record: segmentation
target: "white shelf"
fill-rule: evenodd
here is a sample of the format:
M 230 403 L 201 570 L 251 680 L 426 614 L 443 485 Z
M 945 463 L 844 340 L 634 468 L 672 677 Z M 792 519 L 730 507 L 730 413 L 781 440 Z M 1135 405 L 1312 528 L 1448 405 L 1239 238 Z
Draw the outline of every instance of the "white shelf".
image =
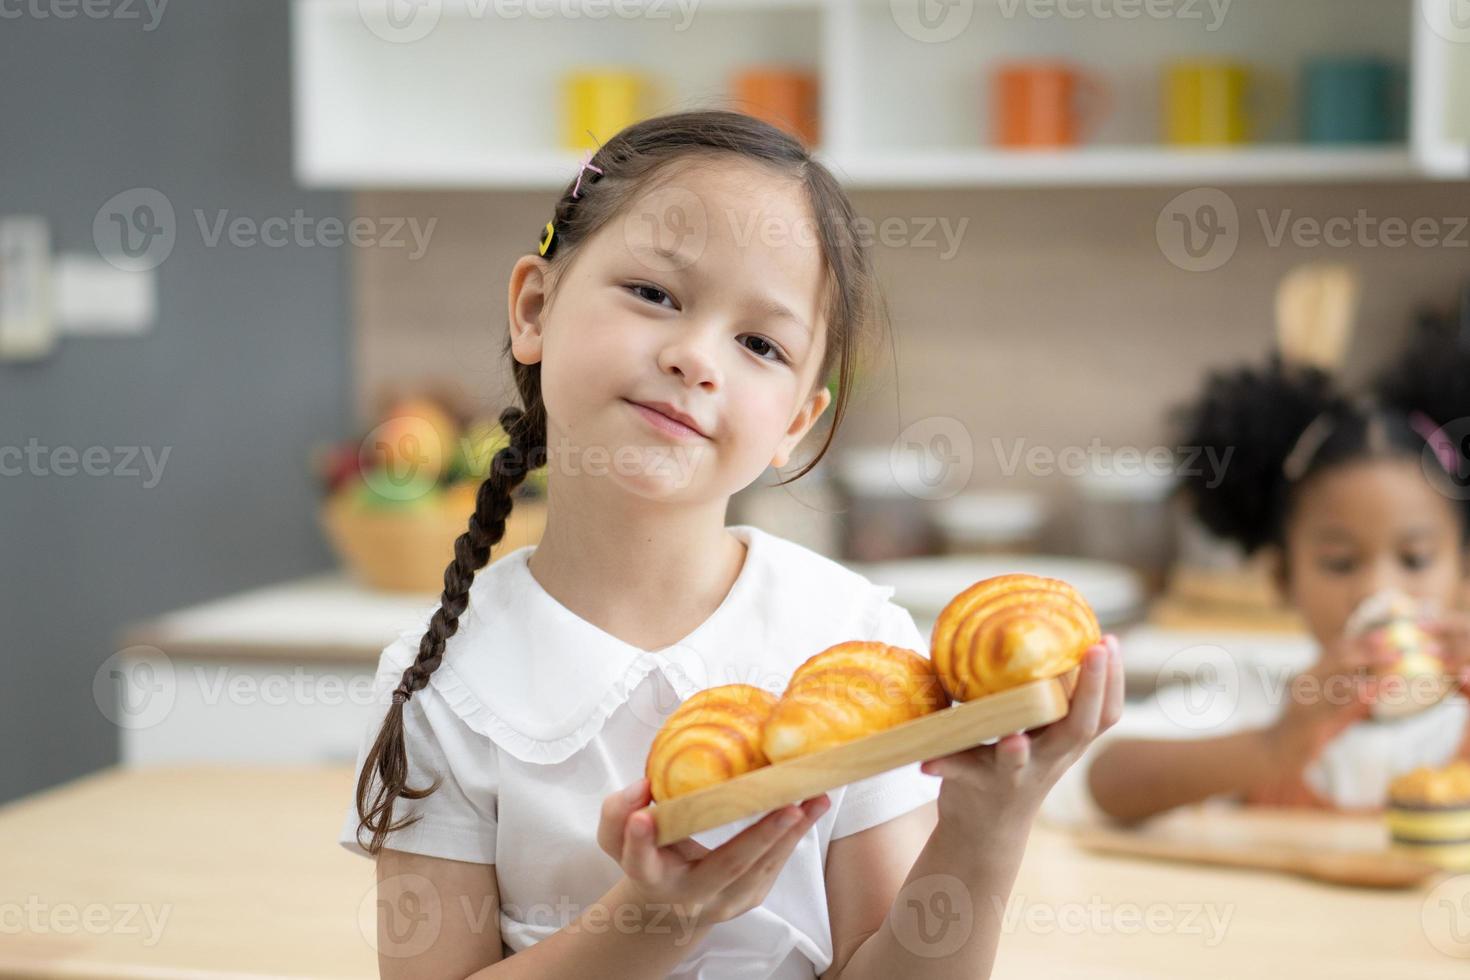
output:
M 1193 152 L 1160 147 L 1089 147 L 1066 151 L 937 150 L 928 152 L 820 154 L 839 177 L 854 186 L 877 188 L 917 188 L 942 186 L 1145 185 L 1210 182 L 1228 184 L 1264 182 L 1406 180 L 1420 175 L 1408 147 L 1340 149 L 1281 146 Z
M 631 66 L 661 80 L 652 112 L 728 105 L 727 84 L 735 70 L 758 63 L 804 64 L 821 78 L 823 143 L 818 153 L 851 188 L 921 188 L 1346 182 L 1440 178 L 1470 180 L 1470 38 L 1446 37 L 1442 8 L 1464 0 L 1233 0 L 1216 29 L 1173 18 L 1023 17 L 1026 1 L 975 0 L 964 32 L 941 43 L 926 42 L 901 28 L 888 0 L 701 0 L 682 23 L 688 4 L 647 0 L 638 8 L 599 2 L 600 16 L 545 14 L 578 8 L 579 0 L 524 1 L 539 14 L 496 14 L 523 9 L 495 0 L 449 0 L 412 9 L 434 11 L 433 28 L 408 41 L 371 28 L 357 0 L 294 0 L 295 175 L 306 186 L 542 190 L 560 188 L 573 177 L 581 154 L 559 148 L 559 77 L 569 69 L 593 64 Z M 1177 57 L 1231 55 L 1276 78 L 1279 104 L 1296 105 L 1296 71 L 1303 58 L 1336 53 L 1375 53 L 1410 69 L 1410 130 L 1404 142 L 1376 147 L 1315 147 L 1295 143 L 1295 112 L 1279 113 L 1264 142 L 1233 149 L 1195 151 L 1156 145 L 1160 64 Z M 1105 77 L 1116 106 L 1081 149 L 1058 151 L 1005 151 L 988 147 L 986 79 L 996 61 L 1063 57 Z M 611 10 L 645 10 L 649 16 L 609 16 Z

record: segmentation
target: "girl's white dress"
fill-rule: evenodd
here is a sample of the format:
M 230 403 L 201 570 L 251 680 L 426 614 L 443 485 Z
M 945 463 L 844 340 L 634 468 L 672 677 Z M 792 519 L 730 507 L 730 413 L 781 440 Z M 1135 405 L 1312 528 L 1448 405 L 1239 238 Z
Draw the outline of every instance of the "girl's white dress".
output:
M 928 654 L 928 643 L 907 611 L 891 601 L 894 588 L 878 585 L 809 549 L 749 525 L 728 528 L 748 546 L 742 570 L 720 607 L 693 632 L 670 647 L 650 652 L 627 644 L 575 615 L 541 588 L 528 569 L 531 545 L 508 554 L 476 574 L 465 614 L 429 684 L 404 705 L 411 787 L 424 786 L 442 772 L 442 786 L 422 802 L 396 801 L 395 817 L 421 813 L 419 822 L 390 836 L 386 845 L 397 850 L 495 866 L 501 898 L 500 929 L 507 952 L 521 951 L 571 922 L 622 875 L 595 840 L 601 800 L 640 777 L 652 736 L 679 701 L 706 687 L 743 681 L 779 694 L 795 667 L 809 656 L 839 642 L 867 638 Z M 830 792 L 831 807 L 800 842 L 761 906 L 711 929 L 670 976 L 682 978 L 813 978 L 830 966 L 833 954 L 824 884 L 827 843 L 905 814 L 938 796 L 940 780 L 920 772 L 915 763 Z M 381 653 L 374 698 L 385 712 L 394 688 L 417 651 L 425 624 L 404 632 Z M 356 805 L 349 800 L 339 837 L 341 845 L 358 854 Z M 694 835 L 705 846 L 716 846 L 759 818 Z M 358 769 L 382 722 L 378 712 L 362 736 Z M 672 914 L 668 924 L 675 937 L 684 933 Z

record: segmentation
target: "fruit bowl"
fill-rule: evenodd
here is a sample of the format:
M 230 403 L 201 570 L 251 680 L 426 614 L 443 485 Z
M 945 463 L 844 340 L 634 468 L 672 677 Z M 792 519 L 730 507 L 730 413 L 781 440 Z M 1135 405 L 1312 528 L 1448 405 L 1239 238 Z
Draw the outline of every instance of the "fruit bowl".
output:
M 454 557 L 454 540 L 467 529 L 478 484 L 465 483 L 428 493 L 413 502 L 390 507 L 371 506 L 349 492 L 329 496 L 319 508 L 319 521 L 335 553 L 352 578 L 368 588 L 395 592 L 438 593 L 443 589 L 445 568 Z M 522 546 L 538 543 L 544 530 L 546 518 L 545 500 L 519 497 L 507 519 L 504 539 L 491 549 L 490 562 Z

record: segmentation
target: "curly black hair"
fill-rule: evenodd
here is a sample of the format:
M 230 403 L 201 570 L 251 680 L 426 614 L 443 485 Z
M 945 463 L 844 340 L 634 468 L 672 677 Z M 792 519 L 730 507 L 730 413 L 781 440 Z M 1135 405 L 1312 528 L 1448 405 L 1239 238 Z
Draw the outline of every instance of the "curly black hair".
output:
M 1344 390 L 1333 375 L 1321 368 L 1290 363 L 1274 352 L 1263 367 L 1243 366 L 1210 372 L 1198 397 L 1172 412 L 1182 450 L 1210 450 L 1226 462 L 1220 474 L 1182 468 L 1179 490 L 1206 529 L 1239 545 L 1249 555 L 1266 545 L 1282 545 L 1298 489 L 1325 470 L 1367 458 L 1400 455 L 1431 460 L 1425 471 L 1459 507 L 1463 540 L 1470 542 L 1470 360 L 1470 348 L 1450 317 L 1422 316 L 1404 353 L 1358 396 Z M 1449 437 L 1456 449 L 1452 470 L 1437 469 L 1428 437 Z

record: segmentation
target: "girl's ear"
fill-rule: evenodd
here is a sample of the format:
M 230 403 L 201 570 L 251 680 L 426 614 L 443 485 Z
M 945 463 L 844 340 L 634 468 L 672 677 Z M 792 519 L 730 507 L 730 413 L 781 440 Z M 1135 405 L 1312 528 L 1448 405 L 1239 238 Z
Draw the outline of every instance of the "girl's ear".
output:
M 790 426 L 778 445 L 770 465 L 776 469 L 787 464 L 791 454 L 828 406 L 832 397 L 826 386 L 820 386 L 797 413 Z
M 508 315 L 512 353 L 518 363 L 529 364 L 540 363 L 542 356 L 542 335 L 543 317 L 546 304 L 549 261 L 537 255 L 522 255 L 513 266 L 508 288 Z

